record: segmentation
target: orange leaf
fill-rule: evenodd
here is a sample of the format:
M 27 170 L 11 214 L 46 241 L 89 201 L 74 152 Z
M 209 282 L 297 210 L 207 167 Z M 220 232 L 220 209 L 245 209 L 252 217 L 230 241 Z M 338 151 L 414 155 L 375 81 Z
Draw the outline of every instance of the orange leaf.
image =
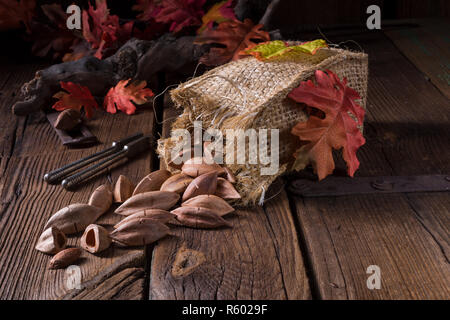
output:
M 298 102 L 320 110 L 326 115 L 323 119 L 311 113 L 308 121 L 299 123 L 290 131 L 302 141 L 310 142 L 301 147 L 296 153 L 295 170 L 301 170 L 311 162 L 320 180 L 332 173 L 335 167 L 332 151 L 342 149 L 342 154 L 348 169 L 348 173 L 352 178 L 359 166 L 359 162 L 356 156 L 356 151 L 366 142 L 357 125 L 362 125 L 365 112 L 366 111 L 354 101 L 360 98 L 359 94 L 348 86 L 345 77 L 342 82 L 333 72 L 317 70 L 315 74 L 317 86 L 310 80 L 303 82 L 289 94 L 290 98 Z
M 211 29 L 213 28 L 214 23 L 219 23 L 230 20 L 235 20 L 236 18 L 234 11 L 232 7 L 232 0 L 226 0 L 220 2 L 213 5 L 209 10 L 202 18 L 202 26 L 197 30 L 197 34 L 201 34 L 206 28 Z
M 117 109 L 122 111 L 128 114 L 134 114 L 136 109 L 136 108 L 132 101 L 136 104 L 140 105 L 145 103 L 148 101 L 147 97 L 151 97 L 155 94 L 149 88 L 145 88 L 147 83 L 145 81 L 141 81 L 134 83 L 129 83 L 131 79 L 126 80 L 121 80 L 116 86 L 111 88 L 108 92 L 104 100 L 103 105 L 107 112 L 112 113 L 116 113 Z
M 260 29 L 264 26 L 262 24 L 254 25 L 250 19 L 245 19 L 243 23 L 237 20 L 226 21 L 219 24 L 217 28 L 213 30 L 207 30 L 201 35 L 196 37 L 195 44 L 204 44 L 219 45 L 222 47 L 213 47 L 205 55 L 201 57 L 200 61 L 206 65 L 211 66 L 221 65 L 230 61 L 240 59 L 239 52 L 244 49 L 257 42 L 269 41 L 270 39 L 269 33 Z
M 93 108 L 98 108 L 98 105 L 90 91 L 87 87 L 76 84 L 72 82 L 60 82 L 61 87 L 68 92 L 61 91 L 55 94 L 53 97 L 59 99 L 52 107 L 54 110 L 61 111 L 67 109 L 74 109 L 80 111 L 83 106 L 87 118 L 91 118 L 93 114 Z

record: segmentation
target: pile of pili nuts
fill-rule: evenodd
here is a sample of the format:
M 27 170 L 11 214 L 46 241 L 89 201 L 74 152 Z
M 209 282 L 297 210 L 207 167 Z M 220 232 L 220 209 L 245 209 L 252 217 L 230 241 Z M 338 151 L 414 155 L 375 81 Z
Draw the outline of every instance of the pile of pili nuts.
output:
M 241 197 L 233 185 L 237 180 L 229 169 L 218 164 L 209 162 L 204 158 L 191 158 L 178 167 L 179 173 L 172 174 L 168 171 L 163 169 L 152 172 L 146 176 L 135 186 L 126 176 L 120 175 L 115 184 L 113 190 L 106 184 L 100 186 L 92 193 L 87 204 L 76 203 L 61 209 L 51 216 L 45 226 L 36 246 L 37 250 L 47 254 L 55 254 L 48 265 L 50 269 L 64 268 L 74 263 L 81 256 L 81 248 L 75 247 L 66 249 L 67 235 L 74 234 L 85 230 L 80 241 L 80 247 L 91 253 L 97 253 L 109 248 L 112 243 L 121 246 L 138 246 L 152 243 L 169 234 L 169 225 L 182 225 L 194 228 L 208 228 L 231 227 L 230 223 L 222 217 L 234 211 L 233 207 L 225 200 L 237 200 Z M 125 217 L 114 226 L 114 230 L 110 232 L 103 227 L 94 223 L 106 212 L 110 209 L 113 202 L 122 203 L 114 212 Z

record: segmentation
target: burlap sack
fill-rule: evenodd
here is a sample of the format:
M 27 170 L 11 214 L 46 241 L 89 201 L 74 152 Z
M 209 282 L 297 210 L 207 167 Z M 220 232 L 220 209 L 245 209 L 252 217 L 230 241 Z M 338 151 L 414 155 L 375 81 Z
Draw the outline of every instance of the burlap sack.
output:
M 277 174 L 270 176 L 261 176 L 259 165 L 240 164 L 227 165 L 235 174 L 237 178 L 236 188 L 243 198 L 238 205 L 248 205 L 262 202 L 265 192 L 275 178 L 290 168 L 294 159 L 293 154 L 299 147 L 299 139 L 291 134 L 291 129 L 295 124 L 308 118 L 300 106 L 287 97 L 290 91 L 304 81 L 312 78 L 316 70 L 331 70 L 341 78 L 346 77 L 349 85 L 361 95 L 360 105 L 365 108 L 366 104 L 368 73 L 368 58 L 366 54 L 331 48 L 323 48 L 314 55 L 297 52 L 291 52 L 286 56 L 270 61 L 260 61 L 253 57 L 244 58 L 218 67 L 200 76 L 180 85 L 171 92 L 171 97 L 177 107 L 185 109 L 183 113 L 172 125 L 172 130 L 180 128 L 191 129 L 194 120 L 202 120 L 204 127 L 218 128 L 224 133 L 226 129 L 271 128 L 278 128 L 280 140 L 280 166 Z M 158 152 L 166 162 L 170 161 L 170 151 L 175 143 L 171 138 L 158 141 Z

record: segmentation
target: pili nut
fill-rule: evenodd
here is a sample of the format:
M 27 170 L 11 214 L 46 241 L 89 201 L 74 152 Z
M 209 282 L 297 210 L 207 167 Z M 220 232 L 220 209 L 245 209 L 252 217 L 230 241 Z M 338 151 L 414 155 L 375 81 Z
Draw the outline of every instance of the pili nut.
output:
M 225 170 L 221 166 L 216 163 L 211 163 L 212 160 L 208 160 L 203 157 L 196 157 L 188 160 L 184 163 L 181 169 L 183 173 L 189 176 L 193 177 L 197 177 L 203 174 L 215 171 L 220 175 L 225 175 Z
M 236 178 L 232 171 L 227 167 L 223 167 L 225 171 L 225 176 L 227 181 L 228 180 L 230 183 L 235 184 L 237 182 Z
M 54 226 L 56 227 L 66 235 L 76 233 L 82 231 L 90 224 L 94 223 L 103 213 L 102 209 L 92 205 L 86 204 L 78 204 L 72 204 L 68 206 L 61 209 L 51 216 L 44 228 L 44 230 Z
M 172 192 L 164 191 L 153 191 L 139 194 L 133 196 L 127 200 L 120 206 L 115 210 L 115 213 L 123 215 L 130 215 L 139 211 L 147 209 L 156 209 L 169 210 L 179 201 L 180 195 L 176 193 Z
M 205 194 L 214 194 L 216 190 L 218 178 L 218 171 L 212 171 L 201 175 L 194 179 L 187 187 L 182 197 L 183 202 L 190 198 L 200 195 Z
M 213 195 L 200 195 L 189 199 L 181 204 L 182 207 L 199 207 L 211 210 L 218 214 L 218 215 L 223 216 L 230 213 L 234 211 L 233 207 L 220 197 Z
M 183 246 L 178 250 L 173 263 L 171 271 L 173 278 L 182 278 L 187 276 L 191 274 L 202 264 L 207 260 L 203 252 L 195 250 L 189 249 Z
M 136 218 L 138 219 L 133 219 L 123 224 L 109 234 L 114 242 L 120 245 L 125 246 L 136 246 L 149 244 L 154 242 L 160 239 L 168 234 L 170 229 L 164 224 L 160 222 L 153 219 L 143 218 Z
M 88 204 L 96 207 L 101 208 L 102 214 L 109 210 L 112 204 L 113 200 L 113 193 L 112 193 L 110 185 L 106 184 L 103 184 L 96 188 L 91 195 L 89 199 Z
M 241 197 L 240 195 L 233 185 L 227 180 L 219 177 L 217 181 L 217 186 L 216 190 L 214 194 L 226 200 L 231 200 L 240 199 Z
M 153 219 L 164 224 L 172 220 L 175 220 L 175 215 L 165 210 L 157 209 L 144 209 L 146 210 L 139 211 L 128 216 L 127 216 L 115 225 L 114 226 L 115 229 L 128 222 L 134 219 L 140 218 L 144 218 Z
M 66 109 L 59 114 L 54 124 L 54 127 L 61 130 L 68 131 L 72 130 L 74 128 L 79 124 L 81 123 L 81 114 L 79 111 L 72 109 Z
M 194 155 L 194 149 L 190 149 L 185 151 L 184 150 L 180 151 L 178 155 L 172 158 L 171 159 L 167 164 L 168 166 L 178 170 L 182 170 L 181 169 L 185 161 L 192 158 Z
M 187 187 L 193 180 L 194 179 L 182 173 L 180 173 L 172 176 L 165 181 L 162 185 L 160 190 L 162 191 L 166 191 L 175 192 L 181 194 L 185 191 Z
M 57 269 L 64 268 L 72 264 L 76 261 L 78 260 L 81 255 L 81 249 L 76 247 L 74 248 L 68 248 L 61 251 L 54 256 L 50 261 L 48 267 L 50 269 Z
M 80 242 L 80 246 L 85 250 L 91 253 L 95 253 L 100 252 L 108 248 L 111 244 L 111 238 L 109 237 L 109 233 L 104 227 L 94 224 L 90 224 L 85 230 L 81 238 Z
M 194 207 L 180 207 L 170 211 L 177 216 L 177 220 L 185 226 L 196 228 L 200 228 L 209 229 L 223 227 L 231 227 L 231 224 L 223 218 L 217 213 L 212 210 L 206 208 Z
M 35 249 L 41 252 L 48 254 L 55 254 L 66 248 L 67 238 L 64 233 L 60 231 L 57 227 L 54 226 L 49 228 L 44 230 L 44 231 L 39 238 L 37 243 Z
M 120 175 L 116 182 L 113 193 L 114 202 L 119 203 L 121 203 L 125 201 L 132 196 L 133 192 L 135 188 L 134 184 L 125 176 L 124 175 Z
M 152 172 L 145 177 L 139 182 L 134 190 L 132 195 L 134 196 L 138 194 L 152 191 L 156 191 L 160 190 L 161 186 L 171 175 L 172 174 L 168 171 L 163 169 Z

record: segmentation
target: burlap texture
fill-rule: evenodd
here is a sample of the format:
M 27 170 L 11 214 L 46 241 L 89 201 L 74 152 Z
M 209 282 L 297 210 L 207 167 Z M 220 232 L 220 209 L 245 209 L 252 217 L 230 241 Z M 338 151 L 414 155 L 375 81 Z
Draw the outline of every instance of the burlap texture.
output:
M 256 129 L 263 128 L 280 130 L 280 167 L 277 175 L 261 176 L 259 165 L 226 164 L 235 174 L 237 178 L 236 188 L 243 198 L 237 205 L 248 205 L 262 202 L 265 192 L 275 178 L 290 168 L 294 160 L 293 155 L 299 146 L 299 139 L 290 133 L 292 126 L 301 121 L 306 121 L 308 117 L 300 106 L 286 96 L 303 81 L 313 78 L 315 70 L 331 70 L 341 78 L 347 78 L 349 86 L 358 91 L 361 97 L 360 105 L 366 107 L 368 72 L 368 56 L 363 53 L 357 53 L 340 49 L 328 48 L 319 50 L 315 55 L 296 52 L 292 52 L 285 56 L 272 61 L 260 61 L 253 57 L 244 58 L 218 67 L 198 77 L 184 83 L 171 91 L 171 97 L 177 107 L 185 109 L 183 113 L 172 125 L 172 129 L 191 129 L 194 120 L 202 120 L 204 129 L 210 127 L 220 129 L 224 134 L 226 129 Z M 170 151 L 175 143 L 171 138 L 158 140 L 158 152 L 166 163 L 170 160 Z

